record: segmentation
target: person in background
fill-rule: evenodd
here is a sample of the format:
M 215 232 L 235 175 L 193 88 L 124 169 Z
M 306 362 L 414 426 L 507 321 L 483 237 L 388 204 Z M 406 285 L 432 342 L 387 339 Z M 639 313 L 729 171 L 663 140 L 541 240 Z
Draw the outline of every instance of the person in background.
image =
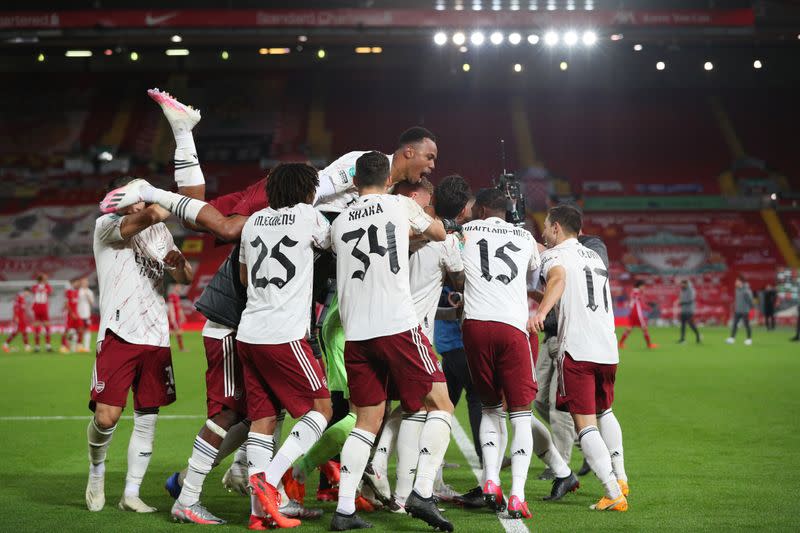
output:
M 618 348 L 623 350 L 625 342 L 635 326 L 641 328 L 648 348 L 653 349 L 659 347 L 651 339 L 647 323 L 647 319 L 644 307 L 644 293 L 645 281 L 639 280 L 635 282 L 634 288 L 631 292 L 630 297 L 630 322 L 629 326 L 623 333 L 619 340 Z
M 774 330 L 776 326 L 776 321 L 775 316 L 777 300 L 777 293 L 775 288 L 772 284 L 768 284 L 764 289 L 762 299 L 763 305 L 764 323 L 768 331 Z
M 88 277 L 84 277 L 79 280 L 78 299 L 78 315 L 81 323 L 80 338 L 81 345 L 77 348 L 79 353 L 87 353 L 90 351 L 91 331 L 91 313 L 95 303 L 94 293 L 89 287 L 89 282 Z
M 730 336 L 726 341 L 729 344 L 734 344 L 739 321 L 743 321 L 747 335 L 747 339 L 743 342 L 748 346 L 752 344 L 751 331 L 749 320 L 749 312 L 753 309 L 754 305 L 753 295 L 749 285 L 742 274 L 736 277 L 735 286 L 734 319 Z
M 694 322 L 694 318 L 696 299 L 696 292 L 690 280 L 686 279 L 681 281 L 681 288 L 679 298 L 680 311 L 681 331 L 679 343 L 685 343 L 685 336 L 687 323 L 695 334 L 697 343 L 701 343 L 701 337 L 697 328 Z
M 171 331 L 175 336 L 179 347 L 179 351 L 183 352 L 186 351 L 184 344 L 182 326 L 186 321 L 186 317 L 181 305 L 180 293 L 181 291 L 181 286 L 177 284 L 173 284 L 170 288 L 168 295 L 168 317 Z
M 443 291 L 434 331 L 434 344 L 437 351 L 442 357 L 442 364 L 448 387 L 450 398 L 453 405 L 457 405 L 463 391 L 465 392 L 468 409 L 470 425 L 475 451 L 482 464 L 482 457 L 478 432 L 481 418 L 481 403 L 479 397 L 474 389 L 467 364 L 461 332 L 460 316 L 460 309 L 463 305 L 463 298 L 461 293 L 455 292 L 449 287 L 445 286 Z
M 796 333 L 795 336 L 790 339 L 792 342 L 796 342 L 800 341 L 800 302 L 798 302 L 797 317 L 796 329 Z
M 9 345 L 17 335 L 21 335 L 24 345 L 24 352 L 31 352 L 31 347 L 28 341 L 28 337 L 29 311 L 27 302 L 32 294 L 31 288 L 26 287 L 16 295 L 13 307 L 13 318 L 12 322 L 13 328 L 12 332 L 7 338 L 2 347 L 2 350 L 7 353 L 14 351 Z

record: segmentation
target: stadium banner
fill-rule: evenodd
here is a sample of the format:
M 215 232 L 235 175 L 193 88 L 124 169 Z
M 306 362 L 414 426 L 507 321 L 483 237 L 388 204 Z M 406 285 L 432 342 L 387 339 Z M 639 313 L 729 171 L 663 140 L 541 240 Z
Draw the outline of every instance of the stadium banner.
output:
M 26 257 L 0 256 L 0 281 L 16 281 L 33 280 L 37 273 L 44 272 L 52 279 L 68 280 L 84 276 L 93 276 L 95 272 L 94 255 L 81 255 L 79 256 L 68 256 L 62 257 L 46 256 Z
M 100 214 L 96 204 L 82 204 L 73 206 L 59 205 L 33 207 L 20 212 L 0 216 L 0 257 L 23 256 L 54 256 L 91 255 L 95 222 Z M 176 240 L 186 234 L 185 228 L 173 217 L 165 222 Z M 0 267 L 0 275 L 4 271 Z
M 282 9 L 270 10 L 248 9 L 144 10 L 101 10 L 0 12 L 0 28 L 9 29 L 127 28 L 248 27 L 298 28 L 302 27 L 319 28 L 381 28 L 400 27 L 423 28 L 524 28 L 568 24 L 595 28 L 606 27 L 732 27 L 753 26 L 755 22 L 754 11 L 750 8 L 734 9 L 567 11 L 488 11 L 484 12 L 413 9 Z
M 589 197 L 585 198 L 584 209 L 588 211 L 608 211 L 621 210 L 640 211 L 654 209 L 677 210 L 724 210 L 733 208 L 727 199 L 718 195 L 676 195 L 674 196 L 623 196 Z

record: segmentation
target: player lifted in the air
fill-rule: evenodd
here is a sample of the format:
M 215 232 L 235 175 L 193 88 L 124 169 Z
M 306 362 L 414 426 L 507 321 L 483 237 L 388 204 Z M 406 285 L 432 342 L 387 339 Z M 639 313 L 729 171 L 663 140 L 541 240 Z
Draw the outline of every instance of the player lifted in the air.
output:
M 137 202 L 113 214 L 103 215 L 96 220 L 93 245 L 100 295 L 100 325 L 97 341 L 97 355 L 93 372 L 90 407 L 94 414 L 87 430 L 90 466 L 86 495 L 87 507 L 93 511 L 100 511 L 105 504 L 104 481 L 106 452 L 131 389 L 134 397 L 134 424 L 128 450 L 128 469 L 124 492 L 119 504 L 119 509 L 147 513 L 157 510 L 139 499 L 139 489 L 152 455 L 157 415 L 160 407 L 174 402 L 176 394 L 169 342 L 169 331 L 166 304 L 160 291 L 166 271 L 179 283 L 189 283 L 192 278 L 192 269 L 175 246 L 171 234 L 162 222 L 170 213 L 158 206 L 145 206 L 145 202 Z M 129 178 L 117 178 L 111 184 L 111 190 L 120 187 Z

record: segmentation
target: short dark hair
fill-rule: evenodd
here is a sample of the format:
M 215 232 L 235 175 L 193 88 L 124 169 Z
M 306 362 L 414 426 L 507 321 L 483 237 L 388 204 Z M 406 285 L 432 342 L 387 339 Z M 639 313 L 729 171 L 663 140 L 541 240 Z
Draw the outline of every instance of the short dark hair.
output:
M 737 279 L 744 283 L 746 283 L 746 279 L 744 275 L 742 274 L 738 274 L 737 277 Z
M 634 285 L 635 288 L 639 288 L 645 285 L 645 282 L 642 280 L 637 280 Z
M 319 184 L 318 172 L 313 166 L 303 163 L 281 163 L 272 169 L 266 181 L 266 191 L 270 208 L 278 209 L 284 207 L 291 207 L 299 203 L 307 203 L 310 196 L 314 194 Z
M 476 196 L 475 204 L 493 211 L 505 211 L 507 207 L 507 201 L 505 193 L 495 188 L 484 188 L 479 191 Z
M 382 153 L 375 151 L 371 151 L 360 156 L 356 161 L 355 180 L 357 187 L 377 186 L 384 185 L 389 176 L 390 166 L 387 156 Z
M 133 176 L 127 175 L 123 175 L 112 178 L 108 184 L 106 189 L 106 193 L 126 185 L 137 178 Z
M 452 219 L 458 216 L 467 204 L 472 196 L 472 192 L 468 183 L 464 178 L 459 175 L 451 175 L 444 178 L 434 190 L 434 207 L 436 214 L 440 217 L 448 219 Z
M 570 233 L 578 234 L 582 227 L 582 215 L 580 210 L 571 205 L 566 204 L 562 204 L 550 208 L 547 215 L 551 224 L 557 222 L 559 225 Z
M 407 144 L 420 142 L 426 138 L 430 139 L 434 142 L 436 142 L 436 137 L 432 132 L 425 128 L 420 126 L 416 126 L 408 129 L 400 135 L 398 143 L 399 147 L 401 147 Z

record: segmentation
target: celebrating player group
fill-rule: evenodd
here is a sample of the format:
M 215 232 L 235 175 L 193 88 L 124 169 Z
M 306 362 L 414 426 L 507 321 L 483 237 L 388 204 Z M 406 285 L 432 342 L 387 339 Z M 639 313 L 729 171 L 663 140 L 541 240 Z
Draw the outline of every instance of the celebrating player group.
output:
M 319 498 L 338 501 L 329 529 L 339 531 L 373 527 L 361 516 L 377 507 L 408 515 L 444 532 L 455 528 L 438 507 L 442 499 L 523 519 L 533 516 L 524 490 L 534 453 L 554 472 L 551 502 L 579 488 L 578 480 L 531 409 L 539 388 L 535 368 L 539 334 L 549 334 L 558 377 L 556 408 L 571 415 L 584 457 L 605 488 L 592 510 L 627 511 L 629 489 L 624 468 L 621 428 L 612 410 L 618 353 L 607 265 L 598 253 L 580 243 L 581 213 L 570 205 L 551 208 L 545 221 L 542 245 L 526 230 L 506 221 L 507 197 L 497 188 L 473 192 L 461 176 L 447 176 L 435 188 L 428 179 L 437 159 L 436 136 L 416 126 L 402 133 L 393 154 L 362 150 L 347 153 L 321 171 L 303 163 L 283 163 L 244 190 L 208 201 L 192 133 L 201 113 L 157 88 L 147 92 L 161 107 L 174 133 L 176 192 L 158 189 L 141 179 L 116 178 L 102 202 L 93 240 L 99 286 L 100 322 L 90 404 L 94 415 L 87 429 L 90 463 L 85 502 L 92 512 L 105 505 L 105 458 L 130 389 L 134 394 L 134 427 L 128 449 L 128 471 L 118 508 L 136 512 L 156 512 L 138 496 L 151 457 L 159 408 L 175 401 L 176 387 L 169 346 L 170 322 L 177 322 L 160 292 L 165 273 L 181 284 L 192 282 L 192 268 L 176 247 L 163 220 L 176 215 L 189 230 L 204 231 L 236 245 L 195 305 L 208 320 L 202 332 L 206 355 L 207 419 L 193 439 L 186 468 L 170 476 L 165 486 L 175 499 L 170 515 L 176 521 L 210 525 L 225 523 L 200 503 L 205 478 L 228 454 L 235 456 L 222 481 L 229 490 L 251 495 L 249 529 L 291 528 L 323 514 L 304 505 L 306 475 L 320 468 Z M 442 465 L 450 440 L 454 408 L 442 366 L 432 344 L 440 297 L 445 285 L 462 325 L 466 372 L 482 404 L 479 428 L 475 428 L 483 474 L 479 486 L 463 496 L 449 494 L 442 478 Z M 502 488 L 500 473 L 510 441 L 511 486 Z M 388 459 L 397 451 L 394 491 L 389 481 Z M 286 438 L 281 438 L 285 412 L 297 421 Z M 549 332 L 544 319 L 553 309 L 558 326 Z M 529 315 L 528 294 L 540 301 L 535 315 Z

